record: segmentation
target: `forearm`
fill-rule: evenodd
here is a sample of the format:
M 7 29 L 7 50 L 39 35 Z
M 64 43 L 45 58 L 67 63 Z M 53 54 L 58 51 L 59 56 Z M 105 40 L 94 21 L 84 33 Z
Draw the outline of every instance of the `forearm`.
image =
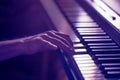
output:
M 24 40 L 22 39 L 18 39 L 14 40 L 4 41 L 0 42 L 0 61 L 12 58 L 20 55 L 27 54 L 28 53 L 27 48 L 28 47 L 24 44 Z M 22 42 L 22 40 L 23 40 L 23 41 Z
M 74 53 L 74 51 L 73 47 L 72 42 L 69 37 L 70 36 L 68 36 L 64 34 L 53 31 L 48 31 L 48 32 L 41 34 L 39 34 L 31 36 L 24 38 L 13 40 L 6 41 L 0 42 L 0 61 L 4 60 L 17 56 L 25 54 L 25 55 L 29 55 L 39 52 L 51 50 L 57 50 L 55 49 L 60 48 L 62 49 L 68 53 Z

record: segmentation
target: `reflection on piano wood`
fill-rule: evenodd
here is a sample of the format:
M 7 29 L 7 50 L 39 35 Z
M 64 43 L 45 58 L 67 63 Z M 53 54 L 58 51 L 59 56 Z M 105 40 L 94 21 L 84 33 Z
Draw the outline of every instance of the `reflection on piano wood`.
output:
M 73 55 L 75 61 L 77 65 L 85 80 L 116 80 L 120 79 L 120 48 L 115 42 L 104 30 L 100 25 L 98 25 L 96 21 L 92 19 L 82 7 L 76 2 L 72 0 L 55 0 L 59 8 L 66 18 L 68 22 L 69 22 L 77 36 L 80 40 L 80 42 L 78 41 L 74 41 L 74 46 L 76 54 Z

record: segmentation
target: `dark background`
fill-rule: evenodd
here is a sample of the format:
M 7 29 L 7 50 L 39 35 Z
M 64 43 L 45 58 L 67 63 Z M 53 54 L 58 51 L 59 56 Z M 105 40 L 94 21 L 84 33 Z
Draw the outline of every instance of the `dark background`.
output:
M 0 0 L 0 40 L 7 40 L 14 39 L 22 37 L 27 37 L 25 36 L 33 35 L 50 30 L 53 25 L 50 20 L 43 7 L 39 0 Z M 0 80 L 63 80 L 63 78 L 66 78 L 65 75 L 64 71 L 58 57 L 55 55 L 58 54 L 54 51 L 45 51 L 47 52 L 42 52 L 31 55 L 24 55 L 18 56 L 14 58 L 0 62 Z M 44 47 L 45 49 L 45 46 Z

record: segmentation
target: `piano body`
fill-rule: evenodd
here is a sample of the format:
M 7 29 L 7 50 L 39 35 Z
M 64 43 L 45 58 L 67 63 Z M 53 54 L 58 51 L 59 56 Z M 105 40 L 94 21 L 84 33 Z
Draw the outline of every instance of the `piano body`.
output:
M 73 42 L 75 51 L 75 54 L 71 55 L 62 53 L 58 53 L 64 65 L 64 67 L 68 76 L 69 80 L 120 80 L 120 30 L 120 18 L 118 5 L 120 4 L 120 0 L 87 0 L 41 0 L 42 3 L 45 9 L 55 26 L 57 30 L 64 33 L 69 35 Z M 114 5 L 116 7 L 111 7 L 110 5 Z

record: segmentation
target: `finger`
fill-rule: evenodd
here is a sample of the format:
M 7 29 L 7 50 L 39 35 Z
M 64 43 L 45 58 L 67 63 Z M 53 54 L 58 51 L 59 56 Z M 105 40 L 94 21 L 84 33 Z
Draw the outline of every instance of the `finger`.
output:
M 59 39 L 61 40 L 72 48 L 73 46 L 73 45 L 72 41 L 68 35 L 62 33 L 52 30 L 50 31 L 49 31 L 39 34 L 38 34 L 33 37 L 41 36 L 47 33 L 48 35 Z
M 66 39 L 67 42 L 70 43 L 70 44 L 73 48 L 73 43 L 69 36 L 65 34 L 59 32 L 53 31 L 51 32 L 53 32 L 57 35 L 61 36 Z
M 58 35 L 51 31 L 47 31 L 49 32 L 46 32 L 49 36 L 54 37 L 60 40 L 66 44 L 67 45 L 71 47 L 73 46 L 67 41 L 65 37 L 61 36 Z
M 45 49 L 47 49 L 47 50 L 51 49 L 56 50 L 58 47 L 57 46 L 53 44 L 49 41 L 46 40 L 41 37 L 37 37 L 33 39 L 37 42 L 38 42 L 40 43 L 36 45 L 42 45 L 40 46 L 43 50 L 43 47 L 45 46 L 44 50 Z
M 72 49 L 70 53 L 73 54 L 75 54 L 74 50 L 73 43 L 69 36 L 59 32 L 53 31 L 54 33 L 58 35 L 63 37 L 63 39 L 64 37 L 66 41 L 70 43 Z
M 42 35 L 41 37 L 46 40 L 52 42 L 50 43 L 54 44 L 60 48 L 67 52 L 70 52 L 71 51 L 71 47 L 70 47 L 66 44 L 60 40 L 56 38 L 50 36 L 46 34 Z

